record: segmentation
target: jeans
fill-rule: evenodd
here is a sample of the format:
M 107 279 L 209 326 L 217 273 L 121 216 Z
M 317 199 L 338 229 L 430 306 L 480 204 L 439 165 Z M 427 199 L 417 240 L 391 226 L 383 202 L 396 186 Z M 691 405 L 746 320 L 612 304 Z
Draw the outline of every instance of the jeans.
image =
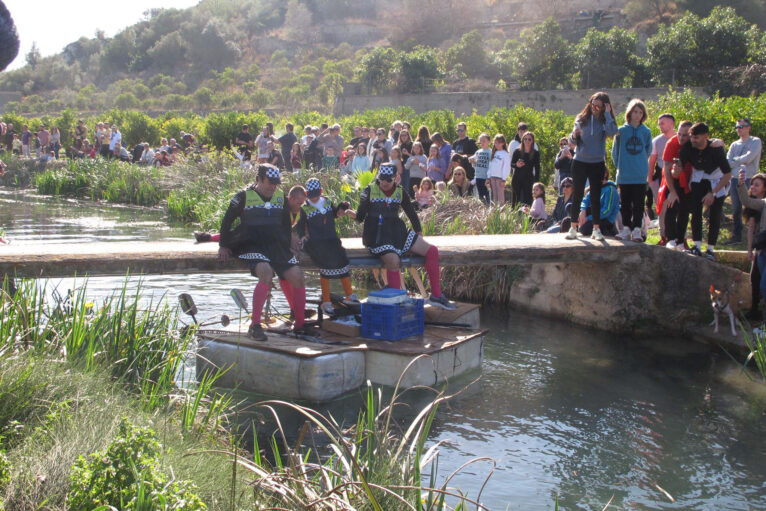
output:
M 590 182 L 590 188 L 591 206 L 593 213 L 593 223 L 600 223 L 600 218 L 601 206 L 600 202 L 601 184 L 602 179 L 606 171 L 605 162 L 589 163 L 574 160 L 572 165 L 573 189 L 573 195 L 572 202 L 575 206 L 581 203 L 584 195 L 584 190 L 586 186 L 586 181 Z M 579 207 L 571 207 L 570 217 L 573 224 L 577 223 L 579 219 Z
M 766 249 L 758 252 L 756 261 L 761 274 L 760 284 L 761 296 L 766 298 Z M 766 307 L 764 307 L 764 321 L 766 324 Z
M 742 205 L 737 191 L 738 181 L 738 177 L 732 177 L 731 182 L 730 194 L 731 196 L 733 221 L 734 225 L 733 234 L 733 239 L 742 239 L 743 227 L 742 216 Z M 750 183 L 750 179 L 745 179 L 745 185 L 749 190 Z
M 642 227 L 643 220 L 643 216 L 645 208 L 644 198 L 646 194 L 647 184 L 619 184 L 620 192 L 621 214 L 623 225 L 631 230 Z
M 704 196 L 712 190 L 711 185 L 709 180 L 702 180 L 701 182 L 695 183 L 691 183 L 691 192 L 692 235 L 695 242 L 702 240 L 702 221 L 703 207 L 702 200 Z M 723 204 L 725 197 L 716 197 L 709 209 L 710 213 L 709 218 L 708 246 L 716 246 L 721 221 Z
M 490 194 L 488 189 L 486 185 L 486 179 L 476 178 L 476 186 L 479 197 L 485 204 L 490 205 Z

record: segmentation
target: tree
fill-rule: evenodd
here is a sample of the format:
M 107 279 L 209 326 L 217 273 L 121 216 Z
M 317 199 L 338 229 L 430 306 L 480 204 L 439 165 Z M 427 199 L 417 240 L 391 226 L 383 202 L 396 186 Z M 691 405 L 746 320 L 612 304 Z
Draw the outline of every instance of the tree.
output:
M 487 71 L 488 63 L 488 57 L 487 52 L 484 46 L 483 39 L 478 30 L 474 30 L 463 35 L 459 41 L 453 46 L 447 50 L 445 62 L 447 69 L 452 69 L 458 66 L 463 73 L 470 77 L 482 76 Z
M 399 56 L 397 52 L 391 48 L 379 47 L 375 48 L 361 59 L 357 68 L 357 76 L 367 91 L 371 93 L 387 91 L 393 79 L 393 67 Z
M 649 20 L 654 20 L 658 22 L 666 22 L 676 12 L 677 8 L 676 2 L 672 0 L 629 0 L 625 5 L 623 12 L 630 23 L 636 25 Z
M 567 88 L 571 82 L 573 65 L 569 50 L 569 43 L 563 38 L 559 24 L 550 17 L 545 22 L 534 27 L 525 29 L 521 34 L 521 39 L 516 50 L 512 52 L 511 56 L 513 75 L 523 88 L 530 89 L 542 89 Z
M 607 32 L 601 32 L 593 28 L 589 29 L 584 38 L 579 41 L 573 54 L 577 73 L 576 77 L 577 85 L 581 88 L 598 88 L 631 86 L 635 72 L 641 68 L 641 62 L 636 54 L 638 39 L 636 34 L 627 30 L 615 27 Z
M 41 57 L 39 49 L 37 45 L 36 41 L 33 41 L 30 51 L 26 55 L 26 61 L 29 66 L 33 69 L 35 69 L 39 62 Z
M 437 50 L 433 48 L 422 46 L 418 46 L 411 51 L 400 53 L 396 70 L 398 71 L 397 88 L 400 92 L 409 92 L 420 91 L 427 87 L 427 80 L 438 80 L 444 75 L 440 68 Z

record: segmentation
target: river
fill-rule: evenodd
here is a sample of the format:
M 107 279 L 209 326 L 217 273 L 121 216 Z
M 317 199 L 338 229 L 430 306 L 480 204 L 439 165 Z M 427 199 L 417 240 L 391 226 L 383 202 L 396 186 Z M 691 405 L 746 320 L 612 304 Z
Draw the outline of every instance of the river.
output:
M 488 307 L 482 311 L 482 326 L 492 331 L 486 338 L 481 379 L 439 410 L 428 443 L 441 442 L 439 461 L 440 481 L 466 461 L 486 455 L 498 464 L 480 498 L 489 509 L 553 509 L 557 494 L 561 509 L 602 509 L 613 496 L 612 509 L 766 509 L 766 384 L 751 380 L 722 350 L 667 336 L 637 339 L 599 332 L 498 307 Z M 104 241 L 191 239 L 191 228 L 169 225 L 162 211 L 63 200 L 0 188 L 0 224 L 13 244 L 38 243 L 80 243 Z M 237 314 L 227 292 L 235 286 L 248 291 L 254 282 L 246 273 L 205 275 L 147 276 L 140 279 L 144 295 L 155 300 L 163 296 L 175 303 L 176 294 L 187 291 L 193 295 L 204 319 L 224 313 Z M 474 498 L 492 467 L 486 461 L 468 466 L 451 483 Z M 88 296 L 97 299 L 124 285 L 124 278 L 102 277 L 88 279 Z M 331 405 L 353 411 L 358 401 L 352 397 Z M 49 283 L 63 291 L 76 285 L 72 278 Z M 310 280 L 309 296 L 318 296 L 316 281 Z M 472 379 L 452 383 L 451 391 L 467 385 Z M 277 293 L 275 306 L 285 308 L 283 298 Z M 128 284 L 134 290 L 138 278 Z

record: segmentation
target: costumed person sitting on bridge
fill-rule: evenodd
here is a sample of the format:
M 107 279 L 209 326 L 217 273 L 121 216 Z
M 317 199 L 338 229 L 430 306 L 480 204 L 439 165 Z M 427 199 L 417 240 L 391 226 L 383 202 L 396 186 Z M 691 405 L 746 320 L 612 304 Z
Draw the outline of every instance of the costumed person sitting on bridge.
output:
M 256 184 L 235 194 L 222 220 L 219 259 L 225 261 L 233 254 L 244 260 L 249 261 L 252 274 L 259 279 L 253 294 L 252 323 L 247 334 L 255 340 L 263 341 L 267 339 L 260 322 L 262 310 L 267 298 L 275 271 L 280 279 L 288 281 L 292 291 L 292 301 L 288 295 L 295 319 L 294 326 L 295 331 L 302 331 L 305 319 L 305 301 L 306 297 L 304 277 L 297 260 L 290 251 L 291 229 L 291 219 L 284 192 L 277 188 L 281 182 L 279 169 L 270 164 L 260 164 L 257 168 Z M 236 231 L 231 228 L 237 218 L 241 222 Z
M 319 267 L 322 298 L 321 309 L 328 314 L 334 314 L 330 291 L 330 279 L 341 279 L 345 297 L 348 302 L 358 302 L 358 297 L 353 291 L 350 278 L 349 260 L 338 236 L 335 225 L 335 218 L 340 218 L 347 215 L 355 219 L 356 213 L 350 208 L 349 202 L 342 202 L 336 206 L 332 203 L 330 199 L 322 195 L 322 189 L 320 181 L 316 178 L 310 178 L 305 185 L 307 200 L 302 209 L 301 218 L 296 229 L 304 240 L 303 248 L 310 256 L 315 264 Z
M 430 245 L 423 239 L 420 222 L 408 194 L 394 182 L 397 169 L 393 164 L 386 163 L 380 165 L 376 181 L 364 188 L 356 214 L 356 220 L 363 223 L 363 242 L 372 254 L 380 257 L 386 268 L 389 288 L 397 289 L 401 288 L 400 257 L 410 251 L 415 254 L 425 256 L 425 267 L 432 292 L 427 303 L 452 311 L 457 307 L 442 294 L 439 279 L 439 257 L 437 247 Z M 409 230 L 399 216 L 400 208 L 404 211 L 411 223 L 413 230 Z

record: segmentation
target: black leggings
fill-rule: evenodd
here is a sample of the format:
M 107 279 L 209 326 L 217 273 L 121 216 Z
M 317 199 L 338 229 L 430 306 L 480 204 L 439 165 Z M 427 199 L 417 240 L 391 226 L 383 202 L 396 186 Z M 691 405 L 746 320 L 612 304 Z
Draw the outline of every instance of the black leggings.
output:
M 691 207 L 691 194 L 686 192 L 674 179 L 672 184 L 678 197 L 678 201 L 671 206 L 667 206 L 665 213 L 665 235 L 668 240 L 674 240 L 679 244 L 683 244 L 687 229 Z M 667 201 L 668 191 L 666 190 L 666 194 L 665 201 Z
M 601 207 L 600 202 L 600 196 L 602 184 L 602 180 L 606 172 L 606 167 L 604 162 L 588 163 L 574 160 L 572 164 L 573 190 L 572 204 L 576 206 L 571 207 L 570 217 L 573 224 L 577 225 L 580 208 L 579 207 L 583 199 L 586 180 L 589 181 L 590 187 L 591 207 L 593 224 L 599 224 Z
M 692 234 L 694 242 L 702 240 L 702 217 L 703 207 L 702 200 L 704 196 L 712 190 L 711 185 L 709 180 L 703 180 L 698 183 L 691 183 L 691 212 Z M 721 220 L 724 197 L 716 197 L 710 208 L 708 237 L 707 241 L 708 245 L 716 246 Z
M 644 200 L 647 186 L 644 184 L 620 184 L 620 206 L 623 226 L 627 227 L 632 230 L 637 227 L 641 229 L 645 204 Z

